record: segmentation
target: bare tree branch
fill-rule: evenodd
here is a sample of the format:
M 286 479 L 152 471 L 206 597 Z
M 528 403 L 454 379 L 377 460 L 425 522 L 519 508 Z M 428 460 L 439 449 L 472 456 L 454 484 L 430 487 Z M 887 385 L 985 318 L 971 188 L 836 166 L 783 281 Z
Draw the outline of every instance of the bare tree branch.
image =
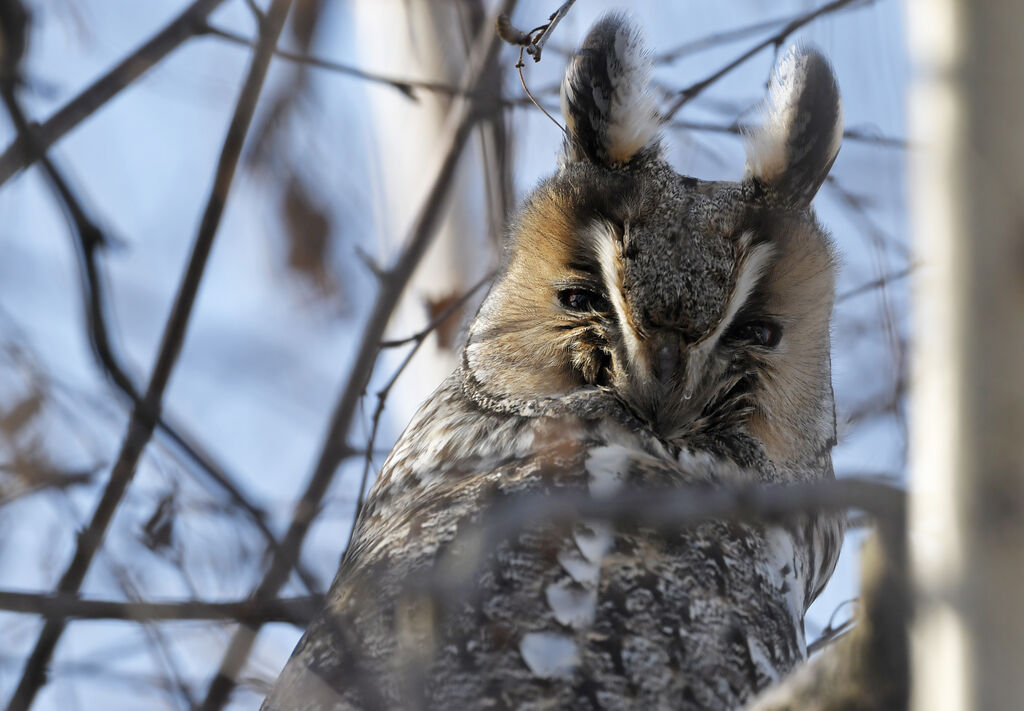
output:
M 140 407 L 141 395 L 114 350 L 106 317 L 106 298 L 98 252 L 111 242 L 95 221 L 91 219 L 65 178 L 47 154 L 47 150 L 26 117 L 16 97 L 17 75 L 12 73 L 0 80 L 0 96 L 15 126 L 20 142 L 29 147 L 31 153 L 37 155 L 58 201 L 69 217 L 72 236 L 79 259 L 88 338 L 99 366 L 114 385 L 128 400 L 132 407 Z M 233 476 L 185 432 L 181 424 L 171 424 L 166 413 L 157 417 L 157 426 L 190 460 L 233 500 L 258 528 L 272 550 L 277 549 L 278 543 L 266 520 L 265 513 L 253 504 L 244 493 Z M 297 565 L 297 572 L 310 593 L 317 589 L 317 580 L 303 565 Z
M 463 294 L 446 306 L 433 320 L 420 330 L 409 336 L 400 339 L 384 340 L 379 343 L 380 349 L 388 349 L 410 344 L 420 344 L 441 325 L 450 318 L 461 308 L 484 286 L 494 279 L 496 272 L 492 270 Z
M 84 619 L 101 619 L 133 621 L 200 620 L 230 620 L 253 623 L 286 622 L 301 626 L 307 625 L 322 603 L 322 597 L 317 595 L 260 601 L 251 599 L 229 602 L 204 602 L 192 600 L 157 602 L 130 602 L 84 599 L 72 594 L 52 594 L 0 591 L 0 610 L 39 615 L 49 620 Z
M 107 485 L 88 525 L 79 535 L 75 554 L 56 587 L 59 593 L 72 594 L 78 591 L 118 506 L 131 480 L 140 457 L 155 427 L 160 411 L 164 392 L 183 344 L 191 312 L 220 221 L 246 136 L 272 55 L 272 51 L 283 24 L 292 0 L 274 0 L 260 45 L 254 56 L 231 121 L 218 164 L 215 178 L 192 252 L 161 341 L 155 366 L 144 399 L 133 409 L 127 432 Z M 8 706 L 8 711 L 24 711 L 30 707 L 38 691 L 46 681 L 46 669 L 66 625 L 65 620 L 49 620 L 44 626 Z M 215 6 L 214 0 L 193 7 Z
M 302 544 L 345 452 L 350 451 L 346 438 L 359 401 L 371 374 L 383 333 L 405 287 L 434 236 L 459 158 L 479 117 L 472 98 L 453 103 L 444 138 L 440 142 L 444 157 L 426 199 L 417 215 L 404 248 L 391 267 L 378 273 L 380 285 L 371 313 L 363 331 L 353 366 L 332 415 L 318 461 L 305 490 L 297 504 L 289 527 L 262 580 L 253 593 L 255 599 L 273 598 L 285 582 L 300 553 Z M 242 626 L 235 632 L 201 708 L 210 711 L 222 708 L 236 684 L 236 678 L 248 657 L 258 629 Z M 488 23 L 475 41 L 465 80 L 459 84 L 472 96 L 487 89 L 481 82 L 497 58 L 502 45 L 492 23 Z M 509 14 L 517 0 L 503 0 L 498 13 Z
M 836 627 L 828 626 L 817 639 L 807 645 L 807 650 L 808 656 L 824 649 L 838 641 L 848 634 L 855 628 L 856 622 L 851 619 L 845 621 Z
M 388 396 L 397 381 L 428 336 L 458 310 L 482 287 L 494 278 L 495 272 L 490 272 L 464 294 L 449 305 L 427 326 L 411 336 L 402 339 L 383 341 L 379 344 L 380 349 L 392 348 L 412 343 L 413 347 L 407 353 L 388 381 L 376 394 L 377 401 L 371 422 L 371 428 L 364 460 L 364 466 L 357 492 L 357 497 L 349 534 L 349 541 L 354 533 L 364 502 L 380 420 L 384 410 Z
M 811 22 L 821 17 L 835 12 L 851 5 L 864 6 L 872 4 L 875 0 L 835 0 L 795 19 L 789 23 L 778 32 L 759 43 L 704 79 L 680 91 L 678 97 L 667 109 L 663 115 L 664 120 L 669 120 L 686 104 L 724 76 L 763 50 L 769 47 L 778 47 L 786 41 L 790 35 Z
M 851 630 L 809 662 L 796 668 L 790 675 L 758 696 L 746 707 L 746 711 L 848 711 L 852 709 L 906 710 L 909 692 L 909 653 L 908 626 L 912 612 L 912 603 L 908 588 L 905 529 L 881 527 L 878 532 L 866 545 L 862 554 L 862 592 L 857 614 Z
M 775 522 L 800 513 L 839 513 L 853 508 L 871 513 L 890 540 L 902 540 L 906 517 L 906 492 L 883 482 L 852 478 L 785 485 L 756 484 L 738 487 L 687 487 L 672 489 L 619 491 L 612 497 L 596 497 L 582 490 L 516 497 L 493 508 L 480 528 L 467 534 L 478 537 L 472 548 L 483 553 L 495 550 L 498 544 L 533 525 L 578 519 L 605 519 L 615 523 L 634 523 L 641 520 L 644 527 L 654 530 L 673 531 L 710 520 L 755 521 Z M 420 585 L 445 599 L 465 594 L 477 571 L 473 566 L 461 564 L 456 567 L 430 571 L 428 580 L 409 580 L 411 590 Z
M 790 16 L 755 23 L 741 27 L 710 34 L 681 44 L 670 50 L 654 54 L 651 61 L 656 64 L 670 63 L 690 54 L 722 44 L 742 39 L 747 37 L 793 21 L 800 16 Z
M 717 133 L 725 133 L 740 136 L 750 135 L 754 131 L 754 126 L 740 123 L 724 124 L 709 122 L 672 120 L 667 125 L 671 128 L 676 129 Z M 864 130 L 854 129 L 846 129 L 843 134 L 844 141 L 852 141 L 889 148 L 905 149 L 909 147 L 906 139 L 881 135 L 873 135 Z
M 850 289 L 837 295 L 835 300 L 837 304 L 863 294 L 885 286 L 894 282 L 907 278 L 914 272 L 916 265 L 912 265 L 903 269 L 893 272 Z
M 413 101 L 418 101 L 415 91 L 419 89 L 446 94 L 456 94 L 458 89 L 439 82 L 399 79 L 386 76 L 315 56 L 277 49 L 274 55 L 285 60 L 318 68 L 391 87 Z M 208 24 L 203 27 L 203 32 L 241 46 L 253 47 L 256 43 L 240 34 Z
M 532 56 L 535 62 L 539 62 L 545 44 L 553 33 L 555 29 L 571 8 L 576 0 L 566 0 L 549 18 L 549 22 L 544 26 L 542 31 L 539 36 L 526 46 L 526 52 Z
M 197 34 L 207 18 L 224 0 L 197 0 L 162 30 L 37 127 L 36 132 L 42 149 L 47 149 L 55 143 L 122 90 L 145 73 L 183 43 Z M 16 139 L 0 156 L 0 186 L 18 171 L 32 164 L 41 154 L 34 151 L 20 139 Z

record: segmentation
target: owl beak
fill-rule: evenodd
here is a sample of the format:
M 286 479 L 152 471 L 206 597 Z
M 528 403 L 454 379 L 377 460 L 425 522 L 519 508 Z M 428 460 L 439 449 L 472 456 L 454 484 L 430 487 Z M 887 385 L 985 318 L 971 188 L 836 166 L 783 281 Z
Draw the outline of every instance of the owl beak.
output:
M 655 376 L 662 385 L 666 385 L 679 374 L 683 355 L 683 340 L 678 334 L 671 332 L 661 332 L 652 338 L 651 349 L 651 359 Z

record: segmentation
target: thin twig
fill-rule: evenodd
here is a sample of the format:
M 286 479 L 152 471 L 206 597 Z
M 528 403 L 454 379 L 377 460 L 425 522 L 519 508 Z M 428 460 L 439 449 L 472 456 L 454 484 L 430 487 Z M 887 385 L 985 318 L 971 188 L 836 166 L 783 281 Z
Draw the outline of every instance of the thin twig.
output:
M 467 98 L 453 104 L 444 135 L 438 142 L 444 149 L 444 157 L 428 194 L 417 215 L 403 249 L 393 265 L 379 275 L 380 287 L 366 325 L 347 381 L 333 411 L 319 458 L 305 490 L 296 505 L 290 525 L 262 580 L 253 593 L 255 599 L 267 599 L 276 596 L 299 556 L 304 539 L 336 472 L 343 453 L 349 450 L 346 440 L 352 419 L 372 371 L 383 332 L 413 272 L 434 237 L 459 159 L 479 117 L 473 100 Z M 223 707 L 236 684 L 236 678 L 249 656 L 258 629 L 242 625 L 235 632 L 201 708 L 205 711 L 213 711 Z M 475 40 L 465 80 L 459 83 L 471 97 L 485 90 L 481 83 L 496 60 L 502 43 L 489 23 Z M 498 12 L 508 14 L 517 0 L 503 0 Z
M 237 103 L 222 149 L 214 181 L 188 264 L 162 337 L 156 362 L 143 400 L 133 409 L 127 432 L 107 485 L 87 527 L 80 533 L 74 555 L 57 586 L 58 593 L 73 594 L 78 591 L 131 479 L 142 453 L 154 430 L 161 408 L 163 395 L 181 350 L 192 309 L 220 221 L 241 153 L 270 62 L 274 45 L 280 32 L 292 0 L 274 0 L 260 45 L 255 53 Z M 46 670 L 58 642 L 66 626 L 66 620 L 48 620 L 39 636 L 8 707 L 8 711 L 27 711 L 41 686 L 46 683 Z M 206 0 L 212 10 L 216 0 Z
M 520 47 L 518 59 L 515 65 L 525 94 L 536 107 L 565 134 L 566 129 L 535 97 L 528 87 L 523 71 L 525 64 L 523 60 L 524 52 L 530 54 L 536 63 L 540 61 L 543 47 L 557 25 L 565 16 L 576 0 L 570 0 L 565 3 L 549 17 L 549 22 L 533 29 L 528 32 L 524 32 L 513 25 L 507 15 L 499 15 L 497 23 L 498 36 L 505 42 Z
M 886 246 L 890 246 L 900 253 L 901 258 L 909 262 L 912 258 L 912 253 L 908 245 L 889 234 L 873 219 L 866 209 L 868 201 L 862 196 L 856 194 L 845 187 L 832 175 L 828 175 L 824 183 L 825 187 L 834 194 L 852 219 L 860 224 L 861 229 L 857 233 L 867 237 L 872 247 L 877 250 L 879 254 L 884 255 Z
M 36 128 L 41 149 L 48 149 L 84 120 L 182 44 L 197 34 L 208 16 L 225 0 L 196 0 L 153 37 L 88 87 Z M 34 151 L 18 137 L 0 156 L 0 186 L 16 173 L 39 159 L 41 154 Z
M 249 8 L 257 22 L 257 25 L 261 26 L 266 20 L 266 15 L 262 8 L 261 9 L 255 0 L 245 0 L 246 4 Z
M 576 0 L 568 0 L 550 16 L 549 20 L 538 37 L 532 39 L 531 43 L 526 46 L 526 52 L 532 56 L 535 62 L 539 63 L 544 46 L 552 34 L 554 30 L 571 8 Z
M 792 21 L 800 17 L 791 15 L 784 18 L 763 21 L 737 28 L 707 35 L 694 40 L 688 41 L 670 50 L 655 54 L 652 58 L 652 63 L 657 64 L 671 63 L 687 55 L 722 44 L 742 39 Z
M 523 50 L 521 47 L 518 61 L 515 66 L 517 70 L 521 85 L 529 100 L 553 123 L 558 127 L 563 134 L 567 134 L 567 130 L 536 98 L 530 90 L 525 79 L 523 71 L 525 65 L 522 59 Z
M 460 297 L 446 308 L 427 326 L 411 336 L 402 339 L 380 342 L 380 349 L 393 348 L 412 343 L 413 347 L 407 353 L 388 381 L 376 394 L 377 402 L 372 418 L 370 435 L 368 441 L 363 470 L 357 492 L 357 497 L 349 533 L 348 540 L 352 540 L 364 504 L 367 484 L 372 466 L 372 457 L 381 418 L 391 391 L 397 381 L 428 336 L 468 301 L 477 291 L 494 278 L 496 272 L 490 272 Z
M 422 329 L 411 335 L 400 339 L 386 340 L 380 342 L 380 349 L 386 349 L 394 348 L 413 343 L 420 344 L 435 330 L 449 318 L 469 300 L 479 290 L 496 276 L 497 271 L 490 271 L 468 290 L 445 308 L 429 323 Z
M 458 88 L 438 82 L 400 79 L 379 74 L 315 56 L 278 49 L 274 55 L 285 60 L 326 70 L 391 87 L 413 101 L 418 101 L 415 91 L 419 89 L 434 92 L 453 95 L 458 93 Z M 241 46 L 250 47 L 255 46 L 253 41 L 237 33 L 207 23 L 203 28 L 203 32 Z
M 887 274 L 875 279 L 860 285 L 838 295 L 835 300 L 837 304 L 863 294 L 883 287 L 894 282 L 909 277 L 914 271 L 917 265 L 912 265 L 901 270 Z
M 172 620 L 217 620 L 247 622 L 286 622 L 301 626 L 308 624 L 322 603 L 322 596 L 315 595 L 259 601 L 251 599 L 229 602 L 205 602 L 193 600 L 155 602 L 131 602 L 83 599 L 74 594 L 59 594 L 0 591 L 0 610 L 37 615 L 49 620 L 84 619 L 124 620 L 134 622 Z
M 535 525 L 582 519 L 603 519 L 618 524 L 642 522 L 645 529 L 672 532 L 710 520 L 749 522 L 778 522 L 797 514 L 813 512 L 824 514 L 856 509 L 871 513 L 889 540 L 902 540 L 906 519 L 906 491 L 876 480 L 842 479 L 782 485 L 755 484 L 736 487 L 685 487 L 668 490 L 637 489 L 619 492 L 610 497 L 595 497 L 585 491 L 547 492 L 516 497 L 497 505 L 489 511 L 480 526 L 467 531 L 465 535 L 477 537 L 469 549 L 485 554 L 495 550 L 500 543 Z M 425 579 L 414 575 L 407 583 L 410 589 L 432 590 L 443 600 L 460 600 L 473 584 L 478 571 L 475 566 L 460 562 L 458 566 L 436 565 L 424 573 Z
M 14 491 L 6 491 L 0 490 L 0 508 L 20 498 L 46 490 L 52 491 L 56 490 L 63 491 L 72 487 L 92 485 L 102 467 L 96 466 L 86 470 L 72 471 L 62 471 L 51 468 L 35 469 L 31 480 L 24 482 L 24 486 Z M 19 468 L 0 462 L 0 471 L 15 471 Z
M 723 133 L 741 136 L 751 135 L 755 127 L 750 124 L 733 123 L 729 124 L 695 121 L 672 120 L 666 125 L 670 128 L 676 129 L 717 133 Z M 874 145 L 885 148 L 906 149 L 910 147 L 906 139 L 881 135 L 874 135 L 858 129 L 846 129 L 843 134 L 843 140 Z
M 853 619 L 849 619 L 836 628 L 830 627 L 823 631 L 821 635 L 807 646 L 807 652 L 809 656 L 831 645 L 844 637 L 856 627 L 856 621 Z
M 102 371 L 135 409 L 141 406 L 141 395 L 115 352 L 106 318 L 106 303 L 104 283 L 98 252 L 112 242 L 89 216 L 67 181 L 48 155 L 34 128 L 28 121 L 15 95 L 13 83 L 5 83 L 0 89 L 0 96 L 22 141 L 36 154 L 58 200 L 68 216 L 82 275 L 83 300 L 85 305 L 86 329 L 93 352 Z M 249 501 L 234 477 L 187 435 L 182 424 L 171 424 L 167 415 L 163 414 L 157 418 L 157 427 L 205 474 L 236 503 L 257 527 L 271 548 L 276 549 L 278 543 L 267 522 L 265 513 Z M 296 570 L 309 593 L 317 590 L 317 579 L 301 564 Z
M 853 4 L 860 6 L 873 4 L 874 0 L 833 0 L 833 1 L 795 19 L 784 27 L 777 33 L 757 44 L 706 78 L 680 91 L 678 97 L 663 114 L 663 120 L 667 121 L 675 115 L 679 109 L 721 78 L 763 50 L 769 47 L 777 47 L 786 41 L 789 36 L 804 26 L 825 15 L 833 13 Z

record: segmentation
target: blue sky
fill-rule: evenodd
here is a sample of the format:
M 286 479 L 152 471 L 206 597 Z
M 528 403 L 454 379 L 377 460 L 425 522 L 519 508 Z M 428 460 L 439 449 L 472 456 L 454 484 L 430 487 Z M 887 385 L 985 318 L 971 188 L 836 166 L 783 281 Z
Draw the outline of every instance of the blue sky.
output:
M 375 282 L 353 256 L 357 243 L 387 258 L 376 242 L 382 205 L 374 119 L 368 109 L 383 88 L 327 72 L 315 72 L 305 119 L 289 140 L 334 218 L 337 246 L 330 266 L 345 283 L 344 303 L 317 302 L 283 265 L 280 218 L 269 188 L 277 177 L 240 171 L 212 254 L 186 344 L 167 395 L 167 411 L 189 427 L 243 483 L 280 531 L 315 461 L 327 418 L 346 373 Z M 138 382 L 144 382 L 198 222 L 248 55 L 240 48 L 208 36 L 192 40 L 67 136 L 52 153 L 98 220 L 120 243 L 104 256 L 118 345 Z M 50 456 L 70 468 L 109 466 L 122 436 L 127 413 L 95 366 L 81 323 L 79 279 L 65 221 L 37 169 L 30 169 L 0 187 L 0 405 L 18 397 L 40 376 L 53 394 L 37 432 Z M 174 450 L 158 440 L 148 452 L 110 534 L 108 552 L 97 561 L 84 586 L 84 595 L 116 599 L 132 586 L 145 598 L 237 599 L 246 595 L 261 565 L 256 531 L 219 514 L 215 495 L 192 475 Z M 33 118 L 44 119 L 181 10 L 183 0 L 36 0 L 30 4 L 36 17 L 23 100 Z M 901 473 L 904 437 L 892 416 L 855 426 L 844 419 L 894 383 L 893 343 L 906 338 L 906 283 L 841 302 L 836 310 L 833 364 L 842 441 L 834 457 L 839 474 Z M 826 184 L 815 203 L 821 221 L 831 231 L 842 256 L 839 294 L 908 264 L 903 150 L 847 141 L 832 171 L 839 185 L 867 205 L 863 215 L 846 209 L 842 193 Z M 905 137 L 904 97 L 909 76 L 900 3 L 881 0 L 814 22 L 793 38 L 822 48 L 833 61 L 842 91 L 847 127 L 873 135 Z M 0 507 L 0 588 L 42 590 L 51 587 L 71 552 L 75 527 L 89 516 L 98 489 L 80 486 L 66 497 L 28 497 Z M 735 0 L 727 3 L 635 2 L 631 7 L 656 52 L 725 29 L 805 12 L 820 3 Z M 56 658 L 67 669 L 101 662 L 118 673 L 148 677 L 160 671 L 139 628 L 117 622 L 73 623 Z M 93 674 L 86 670 L 46 687 L 36 708 L 162 708 L 169 697 L 150 684 Z M 680 120 L 728 123 L 760 99 L 773 57 L 765 50 L 680 112 Z M 732 135 L 666 130 L 670 158 L 679 171 L 705 178 L 736 179 L 743 170 L 743 144 Z M 344 544 L 360 462 L 345 464 L 302 556 L 327 584 Z M 531 108 L 509 113 L 515 129 L 514 179 L 519 196 L 552 170 L 560 136 L 553 125 Z M 175 665 L 198 685 L 217 661 L 227 633 L 213 624 L 182 623 L 164 626 Z M 182 576 L 173 561 L 140 547 L 138 533 L 162 495 L 173 489 L 187 505 L 178 531 L 191 576 Z M 595 18 L 616 4 L 579 1 L 559 29 L 543 62 L 527 69 L 531 86 L 544 86 L 559 78 L 564 62 L 556 50 L 573 46 Z M 349 2 L 331 0 L 313 50 L 319 55 L 363 66 Z M 684 87 L 728 62 L 758 39 L 751 37 L 693 54 L 657 70 L 656 80 L 669 87 Z M 39 625 L 27 617 L 0 613 L 0 696 L 7 697 Z M 849 544 L 833 583 L 808 617 L 811 639 L 838 603 L 856 593 L 855 547 Z M 271 678 L 287 656 L 300 632 L 285 625 L 270 625 L 261 637 L 250 672 Z M 387 413 L 380 442 L 384 448 L 401 431 L 412 405 L 437 383 L 410 383 L 403 402 Z M 248 35 L 255 30 L 243 0 L 228 0 L 213 18 L 220 25 Z M 557 3 L 524 0 L 513 17 L 523 25 L 539 24 Z M 280 61 L 272 67 L 268 93 L 292 77 Z M 520 94 L 509 53 L 506 88 Z M 257 696 L 239 693 L 234 708 L 252 708 Z M 0 143 L 9 143 L 13 135 L 7 123 L 0 127 Z M 371 404 L 354 434 L 366 427 Z

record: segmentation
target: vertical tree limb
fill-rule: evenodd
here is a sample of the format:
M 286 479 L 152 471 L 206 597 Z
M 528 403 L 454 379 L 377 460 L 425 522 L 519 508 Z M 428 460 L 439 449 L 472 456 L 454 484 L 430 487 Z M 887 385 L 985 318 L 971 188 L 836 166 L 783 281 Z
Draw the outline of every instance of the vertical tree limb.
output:
M 225 0 L 196 0 L 168 25 L 107 73 L 84 90 L 36 129 L 40 147 L 45 151 L 122 90 L 163 59 L 180 45 L 203 30 L 206 18 Z M 19 136 L 0 156 L 0 186 L 18 171 L 30 165 L 42 155 Z
M 467 94 L 457 98 L 453 104 L 444 139 L 439 142 L 444 157 L 428 194 L 414 221 L 404 248 L 392 266 L 378 273 L 380 287 L 370 315 L 363 331 L 354 364 L 333 412 L 319 458 L 304 493 L 296 505 L 290 525 L 261 582 L 252 595 L 257 601 L 273 598 L 284 584 L 300 554 L 302 544 L 343 456 L 349 449 L 346 440 L 359 400 L 371 374 L 385 328 L 413 272 L 433 238 L 460 156 L 478 120 L 477 95 L 485 91 L 489 68 L 496 62 L 502 45 L 492 22 L 483 27 L 475 42 L 466 76 L 460 87 Z M 236 685 L 236 678 L 248 658 L 259 627 L 240 626 L 235 632 L 201 707 L 205 711 L 214 711 L 223 707 Z M 517 0 L 503 0 L 497 12 L 508 14 Z M 487 110 L 499 110 L 496 102 Z
M 164 393 L 183 345 L 188 323 L 248 131 L 276 43 L 292 0 L 275 0 L 237 103 L 222 150 L 213 184 L 188 264 L 162 337 L 157 359 L 144 398 L 133 408 L 127 432 L 107 485 L 88 525 L 79 535 L 74 556 L 58 583 L 57 592 L 66 594 L 78 591 L 132 477 L 145 446 L 151 437 L 160 413 Z M 47 620 L 27 662 L 17 687 L 8 705 L 8 711 L 24 711 L 30 707 L 38 691 L 46 683 L 47 669 L 57 644 L 66 627 L 66 620 Z M 207 0 L 206 5 L 215 6 L 216 0 Z
M 73 241 L 79 257 L 87 334 L 99 367 L 132 406 L 138 406 L 142 397 L 114 349 L 106 316 L 106 299 L 100 261 L 100 251 L 110 243 L 107 235 L 89 216 L 62 173 L 53 162 L 21 107 L 16 94 L 21 78 L 6 50 L 0 75 L 0 97 L 16 129 L 18 140 L 33 155 L 37 156 L 57 200 L 69 218 Z M 248 516 L 264 537 L 272 551 L 279 543 L 267 522 L 265 513 L 250 501 L 233 476 L 192 438 L 188 435 L 184 426 L 173 422 L 164 414 L 157 418 L 156 428 L 161 432 Z M 314 593 L 319 586 L 315 576 L 303 566 L 297 566 L 297 571 L 309 593 Z M 0 21 L 5 47 L 12 45 L 8 21 Z M 16 7 L 12 0 L 5 4 L 0 0 L 0 8 Z
M 908 18 L 917 81 L 910 101 L 912 138 L 923 150 L 911 152 L 911 205 L 916 249 L 923 266 L 917 276 L 911 482 L 912 558 L 919 609 L 913 636 L 913 709 L 960 711 L 1020 708 L 1024 692 L 1024 617 L 1020 610 L 1020 586 L 1024 576 L 1024 379 L 1019 368 L 1024 345 L 1024 175 L 1024 95 L 1019 74 L 1024 58 L 1019 28 L 1024 24 L 1024 5 L 1018 2 L 912 1 Z

